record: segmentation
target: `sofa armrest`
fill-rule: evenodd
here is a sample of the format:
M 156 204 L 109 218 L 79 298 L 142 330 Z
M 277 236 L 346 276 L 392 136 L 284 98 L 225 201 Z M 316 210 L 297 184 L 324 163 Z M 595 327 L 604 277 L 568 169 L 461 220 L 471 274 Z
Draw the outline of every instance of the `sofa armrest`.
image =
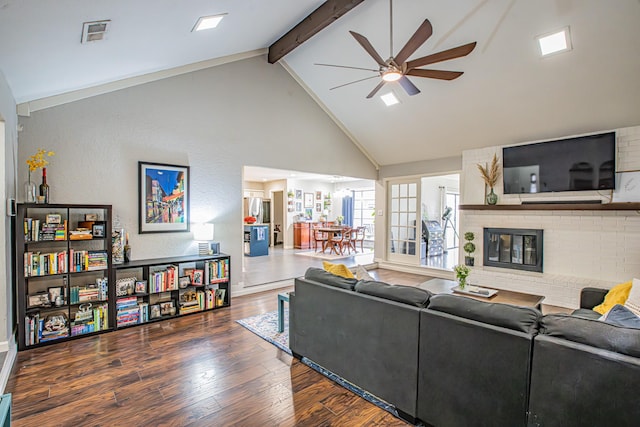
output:
M 608 289 L 588 287 L 582 289 L 580 297 L 580 308 L 591 309 L 600 304 L 604 301 L 605 296 L 609 290 Z

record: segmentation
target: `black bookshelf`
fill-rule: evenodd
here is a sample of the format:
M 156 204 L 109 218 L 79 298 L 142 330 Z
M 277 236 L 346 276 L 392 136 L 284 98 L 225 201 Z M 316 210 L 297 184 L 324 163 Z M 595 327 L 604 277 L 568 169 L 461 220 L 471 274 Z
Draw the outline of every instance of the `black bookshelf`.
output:
M 16 311 L 16 322 L 18 330 L 18 349 L 23 350 L 113 330 L 114 311 L 112 289 L 111 223 L 112 205 L 59 204 L 19 204 L 14 219 L 14 272 Z
M 225 254 L 204 255 L 193 255 L 135 260 L 113 265 L 115 281 L 115 325 L 117 329 L 174 318 L 190 314 L 214 310 L 230 306 L 231 297 L 230 290 L 230 275 L 231 271 L 230 256 Z

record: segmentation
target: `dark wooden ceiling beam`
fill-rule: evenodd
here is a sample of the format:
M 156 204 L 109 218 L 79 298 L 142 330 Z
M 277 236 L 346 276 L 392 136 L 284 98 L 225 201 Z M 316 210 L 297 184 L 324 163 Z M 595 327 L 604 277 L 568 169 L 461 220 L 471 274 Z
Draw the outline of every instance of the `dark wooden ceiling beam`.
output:
M 336 20 L 363 2 L 365 0 L 328 0 L 314 11 L 269 47 L 268 56 L 268 62 L 272 64 L 276 62 Z

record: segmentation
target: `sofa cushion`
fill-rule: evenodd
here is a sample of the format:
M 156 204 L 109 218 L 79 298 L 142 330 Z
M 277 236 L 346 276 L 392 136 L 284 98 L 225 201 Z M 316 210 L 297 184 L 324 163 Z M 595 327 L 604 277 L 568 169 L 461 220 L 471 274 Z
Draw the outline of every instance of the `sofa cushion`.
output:
M 305 278 L 309 280 L 315 281 L 320 283 L 345 289 L 353 290 L 357 281 L 356 279 L 351 279 L 338 276 L 319 268 L 311 267 L 307 269 L 305 274 Z
M 609 310 L 606 314 L 602 316 L 601 320 L 607 323 L 619 326 L 625 327 L 636 328 L 640 328 L 640 317 L 624 306 L 617 303 L 611 310 Z
M 624 354 L 635 357 L 640 357 L 640 329 L 627 328 L 618 326 L 595 320 L 582 318 L 564 314 L 553 314 L 544 316 L 540 319 L 540 333 L 606 350 Z
M 604 314 L 611 309 L 614 305 L 619 304 L 624 304 L 628 297 L 632 287 L 632 280 L 624 283 L 617 285 L 610 289 L 606 295 L 604 301 L 599 305 L 593 307 L 593 310 L 601 314 Z
M 355 287 L 355 291 L 361 293 L 386 299 L 423 308 L 427 303 L 432 295 L 429 291 L 411 286 L 393 285 L 377 281 L 370 281 L 360 280 Z
M 440 294 L 432 297 L 429 302 L 427 309 L 446 313 L 460 317 L 514 330 L 527 333 L 535 333 L 541 313 L 537 310 L 533 308 L 515 306 L 506 304 L 485 302 L 466 297 L 444 294 Z
M 601 314 L 590 309 L 582 308 L 574 310 L 571 314 L 574 316 L 582 317 L 583 318 L 592 319 L 596 320 L 601 318 Z
M 346 278 L 356 278 L 353 274 L 345 264 L 334 264 L 323 260 L 323 269 L 335 275 L 337 275 Z

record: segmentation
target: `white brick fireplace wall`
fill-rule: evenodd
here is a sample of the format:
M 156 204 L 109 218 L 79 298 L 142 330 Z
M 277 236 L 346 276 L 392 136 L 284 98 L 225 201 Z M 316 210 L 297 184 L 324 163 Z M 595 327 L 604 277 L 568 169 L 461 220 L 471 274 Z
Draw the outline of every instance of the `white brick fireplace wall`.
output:
M 545 295 L 545 303 L 572 308 L 578 307 L 580 290 L 585 286 L 610 287 L 618 283 L 640 277 L 640 211 L 559 211 L 527 210 L 517 211 L 495 210 L 461 210 L 461 234 L 471 230 L 476 236 L 475 266 L 470 276 L 471 283 L 509 290 Z M 483 227 L 540 229 L 544 230 L 543 274 L 516 270 L 482 266 L 483 252 Z M 463 172 L 461 178 L 462 204 L 484 204 L 484 184 L 475 165 L 490 162 L 494 152 L 500 158 L 502 150 L 500 146 L 476 150 L 464 151 L 463 156 Z M 640 127 L 617 129 L 617 171 L 640 171 Z M 499 195 L 498 204 L 520 204 L 522 200 L 539 201 L 560 201 L 601 199 L 605 203 L 610 201 L 611 194 L 600 192 L 574 192 L 558 194 L 517 195 L 503 195 L 501 182 L 494 191 Z

